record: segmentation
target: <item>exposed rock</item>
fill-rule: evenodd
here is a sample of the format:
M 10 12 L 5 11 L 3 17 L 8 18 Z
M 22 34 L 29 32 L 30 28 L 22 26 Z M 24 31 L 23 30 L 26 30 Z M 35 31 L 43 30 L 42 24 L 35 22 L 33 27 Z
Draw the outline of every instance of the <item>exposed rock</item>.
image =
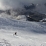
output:
M 6 13 L 6 14 L 10 15 L 14 18 L 19 16 L 20 17 L 19 15 L 25 15 L 28 21 L 34 21 L 38 22 L 44 18 L 46 18 L 46 15 L 38 12 L 36 11 L 30 10 L 30 9 L 34 9 L 35 7 L 35 5 L 33 4 L 29 6 L 24 6 L 24 8 L 20 9 L 22 8 L 14 9 L 10 9 L 5 11 Z M 32 7 L 33 7 L 34 8 L 32 8 Z
M 34 21 L 38 22 L 44 18 L 46 18 L 46 15 L 44 14 L 43 14 L 36 12 L 30 12 L 29 15 L 26 16 L 28 21 Z

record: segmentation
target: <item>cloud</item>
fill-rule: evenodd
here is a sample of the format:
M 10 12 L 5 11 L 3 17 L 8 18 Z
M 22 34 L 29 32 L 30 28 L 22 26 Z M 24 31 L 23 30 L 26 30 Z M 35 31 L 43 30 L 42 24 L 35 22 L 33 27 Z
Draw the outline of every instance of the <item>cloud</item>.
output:
M 40 3 L 44 1 L 42 0 L 0 0 L 0 9 L 4 9 L 15 8 L 21 7 L 25 4 L 28 5 L 33 2 L 34 3 Z
M 18 7 L 19 3 L 18 5 L 18 2 L 13 0 L 14 1 L 10 0 L 12 1 L 6 0 L 0 0 L 0 9 L 6 9 Z

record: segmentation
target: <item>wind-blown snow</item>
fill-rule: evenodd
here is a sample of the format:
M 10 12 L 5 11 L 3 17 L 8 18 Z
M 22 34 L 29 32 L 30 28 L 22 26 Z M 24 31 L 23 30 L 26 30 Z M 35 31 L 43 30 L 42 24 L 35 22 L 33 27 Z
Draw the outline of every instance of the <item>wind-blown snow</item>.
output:
M 0 17 L 0 46 L 46 46 L 46 24 L 41 22 L 30 22 L 26 21 L 28 22 L 24 21 L 12 20 L 12 19 Z M 17 35 L 13 34 L 16 32 L 17 32 Z

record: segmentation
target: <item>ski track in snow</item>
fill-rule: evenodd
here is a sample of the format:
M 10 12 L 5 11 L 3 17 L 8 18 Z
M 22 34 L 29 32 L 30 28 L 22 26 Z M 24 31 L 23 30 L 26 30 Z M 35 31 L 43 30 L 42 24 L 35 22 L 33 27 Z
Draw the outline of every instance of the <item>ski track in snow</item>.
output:
M 46 46 L 46 24 L 45 24 L 41 22 L 30 22 L 26 21 L 28 22 L 22 21 L 13 20 L 6 18 L 1 18 L 0 16 L 0 46 Z M 17 35 L 13 34 L 16 32 L 17 32 Z

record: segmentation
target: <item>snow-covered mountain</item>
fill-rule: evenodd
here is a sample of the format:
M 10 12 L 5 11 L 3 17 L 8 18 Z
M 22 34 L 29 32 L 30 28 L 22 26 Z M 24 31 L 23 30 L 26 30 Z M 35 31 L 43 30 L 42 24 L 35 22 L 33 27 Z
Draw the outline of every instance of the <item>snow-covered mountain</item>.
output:
M 25 1 L 22 1 L 21 3 L 18 2 L 16 3 L 17 4 L 18 8 L 15 8 L 16 7 L 16 5 L 14 5 L 15 3 L 14 3 L 13 6 L 12 6 L 12 4 L 9 3 L 9 6 L 8 6 L 8 4 L 7 4 L 9 2 L 9 0 L 7 1 L 6 2 L 4 1 L 3 3 L 5 2 L 7 4 L 7 6 L 5 5 L 3 6 L 3 4 L 1 3 L 0 4 L 2 4 L 2 5 L 0 5 L 0 9 L 2 7 L 2 9 L 6 7 L 6 9 L 5 10 L 0 10 L 0 46 L 46 46 L 46 10 L 45 9 L 46 9 L 46 3 L 45 2 L 43 3 L 43 0 L 42 0 L 42 3 L 41 0 L 40 1 L 33 1 L 33 0 L 31 1 L 32 3 L 30 3 L 30 0 L 29 0 L 29 3 L 27 3 L 28 1 L 25 3 Z M 14 2 L 14 1 L 11 1 L 11 3 Z M 10 6 L 10 9 L 7 9 Z M 11 5 L 13 8 L 11 9 Z M 18 4 L 21 4 L 21 6 L 19 5 Z M 24 2 L 23 4 L 22 2 Z M 16 2 L 17 0 L 15 1 Z M 27 5 L 27 4 L 29 4 Z M 20 1 L 20 0 L 19 0 Z M 45 0 L 44 0 L 45 1 Z M 7 3 L 6 2 L 7 2 Z M 2 7 L 3 6 L 3 7 Z M 8 7 L 7 6 L 8 6 Z M 21 7 L 22 6 L 22 7 Z
M 46 14 L 43 14 L 36 11 L 32 11 L 33 9 L 31 8 L 34 7 L 34 4 L 33 4 L 29 6 L 23 6 L 26 8 L 19 9 L 21 8 L 15 9 L 4 10 L 4 12 L 2 9 L 2 12 L 0 11 L 1 12 L 0 15 L 0 16 L 8 18 L 17 20 L 30 21 L 34 21 L 39 22 L 39 21 L 44 19 L 45 17 L 46 19 Z M 31 10 L 31 9 L 32 9 L 32 10 Z
M 13 28 L 13 29 L 22 29 L 27 31 L 35 32 L 35 33 L 46 33 L 46 24 L 41 22 L 28 22 L 29 21 L 25 22 L 25 21 L 12 20 L 7 18 L 0 18 L 0 28 L 3 28 L 4 27 L 5 30 L 5 26 L 7 26 L 9 30 L 10 28 L 12 29 Z M 11 27 L 13 27 L 11 28 Z M 7 28 L 6 29 L 7 29 Z M 41 31 L 42 30 L 42 31 Z
M 0 18 L 0 46 L 46 46 L 46 23 L 38 22 L 33 22 L 23 21 L 13 20 L 9 18 L 1 17 Z M 17 35 L 15 35 L 15 32 L 17 32 Z

